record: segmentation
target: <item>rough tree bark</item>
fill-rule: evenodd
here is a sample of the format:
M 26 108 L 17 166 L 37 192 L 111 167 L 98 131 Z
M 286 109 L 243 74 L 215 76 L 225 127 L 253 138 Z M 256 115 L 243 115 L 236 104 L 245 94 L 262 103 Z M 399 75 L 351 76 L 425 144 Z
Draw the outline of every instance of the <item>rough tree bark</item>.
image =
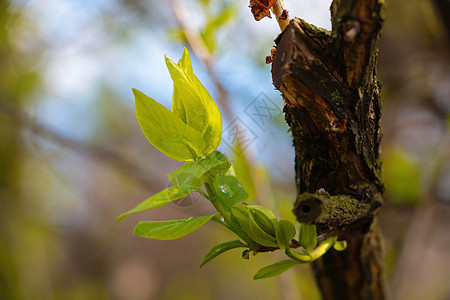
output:
M 383 272 L 383 249 L 376 223 L 376 215 L 382 203 L 383 184 L 381 178 L 381 163 L 379 155 L 381 136 L 380 120 L 381 116 L 380 86 L 376 78 L 376 67 L 380 32 L 384 18 L 384 0 L 334 0 L 331 6 L 332 26 L 331 32 L 316 27 L 298 18 L 292 20 L 276 40 L 276 50 L 272 66 L 273 84 L 283 94 L 285 118 L 291 129 L 296 153 L 295 164 L 298 195 L 294 210 L 299 222 L 316 224 L 321 238 L 335 233 L 349 244 L 347 250 L 342 252 L 332 250 L 312 265 L 323 299 L 385 299 Z

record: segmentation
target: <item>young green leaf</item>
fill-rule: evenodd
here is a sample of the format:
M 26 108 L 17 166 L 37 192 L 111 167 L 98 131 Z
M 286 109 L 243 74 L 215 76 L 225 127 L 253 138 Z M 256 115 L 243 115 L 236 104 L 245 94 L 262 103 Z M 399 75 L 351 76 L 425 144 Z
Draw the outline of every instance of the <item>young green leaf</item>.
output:
M 289 246 L 290 241 L 294 238 L 296 232 L 295 227 L 292 223 L 286 220 L 280 220 L 279 223 L 276 233 L 277 242 L 280 249 L 284 252 Z
M 272 247 L 278 247 L 277 241 L 275 237 L 275 235 L 276 234 L 272 235 L 270 233 L 263 230 L 260 225 L 256 222 L 254 217 L 252 213 L 248 212 L 248 222 L 250 230 L 249 235 L 254 241 L 263 246 Z
M 272 211 L 267 208 L 263 206 L 257 205 L 246 205 L 247 209 L 249 209 L 253 216 L 257 224 L 267 233 L 272 236 L 276 236 L 276 228 L 278 225 L 278 221 L 276 217 Z
M 180 117 L 183 121 L 185 123 L 191 126 L 191 124 L 190 119 L 193 117 L 191 113 L 191 109 L 185 107 L 185 102 L 187 106 L 190 104 L 189 101 L 184 101 L 182 99 L 179 91 L 175 88 L 173 90 L 172 111 Z M 189 53 L 185 47 L 183 54 L 178 62 L 178 66 L 189 76 L 194 76 L 194 72 L 192 68 L 191 61 L 190 56 L 189 58 Z M 199 106 L 203 108 L 203 104 L 201 102 Z M 188 113 L 190 113 L 189 118 L 189 124 L 188 121 Z M 206 118 L 204 115 L 203 122 Z M 167 57 L 166 60 L 167 62 Z
M 172 105 L 172 109 L 173 113 L 177 114 L 180 119 L 185 123 L 188 124 L 187 118 L 187 110 L 181 98 L 180 92 L 176 89 L 174 89 L 173 94 Z
M 178 66 L 181 67 L 187 76 L 194 76 L 193 70 L 191 62 L 189 53 L 187 49 L 188 48 L 184 48 L 183 54 L 178 63 Z
M 183 219 L 179 220 L 157 221 L 143 221 L 137 224 L 134 230 L 134 234 L 141 237 L 156 239 L 161 240 L 172 240 L 180 238 L 185 236 L 197 230 L 214 217 L 218 214 L 208 216 L 194 217 L 190 217 Z
M 332 236 L 323 241 L 310 253 L 311 261 L 315 260 L 319 258 L 325 254 L 335 243 L 337 239 L 337 237 L 336 236 Z
M 233 215 L 231 213 L 230 218 L 230 224 L 228 224 L 232 227 L 232 231 L 234 232 L 243 240 L 249 245 L 251 250 L 256 250 L 256 249 L 258 246 L 258 244 L 253 241 L 242 228 L 239 223 Z
M 251 228 L 249 224 L 250 223 L 249 219 L 250 219 L 251 214 L 246 207 L 246 205 L 234 205 L 230 207 L 231 215 L 231 220 L 235 220 L 238 224 L 239 228 L 245 233 L 245 235 L 249 237 L 253 246 L 257 246 L 257 244 L 261 244 L 262 239 L 264 244 L 264 238 L 259 238 L 253 233 Z M 246 239 L 243 240 L 247 241 Z
M 255 242 L 261 245 L 269 247 L 277 247 L 276 239 L 275 236 L 269 233 L 265 232 L 255 220 L 251 211 L 247 207 L 247 205 L 235 205 L 231 206 L 231 215 L 236 219 L 243 231 Z
M 203 156 L 217 149 L 221 141 L 222 129 L 222 121 L 219 109 L 206 89 L 193 73 L 188 51 L 185 49 L 183 55 L 178 64 L 176 64 L 166 57 L 166 63 L 174 83 L 174 89 L 178 91 L 174 96 L 173 111 L 190 126 L 195 129 L 201 134 L 204 141 Z
M 243 201 L 247 199 L 248 195 L 242 187 L 238 181 L 236 177 L 230 175 L 220 174 L 214 178 L 212 187 L 217 198 L 222 204 L 226 211 L 230 211 L 231 206 Z
M 118 222 L 129 215 L 134 213 L 148 210 L 160 207 L 165 205 L 173 201 L 184 197 L 190 194 L 194 189 L 189 190 L 187 189 L 182 191 L 175 187 L 170 187 L 166 189 L 161 191 L 145 200 L 138 205 L 134 208 L 120 215 L 116 220 Z
M 204 104 L 208 113 L 208 125 L 206 130 L 203 134 L 203 138 L 205 145 L 205 155 L 215 150 L 219 147 L 221 141 L 222 135 L 222 120 L 221 115 L 219 109 L 207 90 L 201 83 L 195 75 L 193 78 L 194 86 L 198 89 Z
M 246 208 L 245 205 L 234 205 L 230 207 L 231 215 L 236 221 L 245 233 L 250 236 L 249 231 L 250 233 L 250 229 L 248 221 L 249 219 L 249 214 L 250 214 Z
M 301 224 L 299 235 L 299 242 L 301 246 L 305 249 L 307 253 L 309 253 L 316 247 L 317 243 L 317 235 L 316 226 L 314 225 L 305 224 Z
M 301 254 L 297 252 L 289 247 L 287 247 L 284 252 L 285 252 L 286 255 L 299 263 L 308 263 L 312 261 L 312 259 L 311 255 L 307 254 Z
M 300 263 L 308 263 L 313 261 L 319 258 L 325 254 L 335 243 L 337 238 L 334 236 L 332 236 L 321 242 L 320 244 L 307 254 L 302 254 L 298 253 L 292 249 L 290 248 L 286 248 L 285 253 L 287 256 L 299 262 Z
M 185 165 L 167 175 L 172 183 L 181 190 L 189 190 L 200 187 L 205 182 L 212 179 L 219 174 L 223 174 L 230 168 L 231 164 L 228 160 L 225 155 L 217 151 L 214 151 L 201 160 L 194 162 L 186 162 Z
M 268 219 L 273 220 L 277 220 L 276 216 L 275 215 L 271 210 L 263 206 L 259 205 L 247 205 L 247 209 L 248 208 L 253 211 L 259 211 L 265 215 Z
M 176 115 L 165 107 L 136 89 L 132 89 L 134 93 L 137 119 L 143 132 L 151 144 L 170 158 L 180 161 L 192 160 L 203 155 L 205 146 L 201 135 L 191 127 L 187 125 Z
M 347 243 L 344 239 L 343 241 L 336 241 L 333 246 L 333 248 L 337 251 L 344 251 L 347 247 Z
M 230 241 L 219 244 L 213 247 L 206 255 L 203 259 L 200 265 L 200 267 L 204 266 L 207 263 L 216 257 L 223 253 L 232 249 L 245 247 L 249 246 L 243 243 L 239 240 L 232 240 L 234 241 Z
M 208 113 L 202 100 L 191 79 L 194 74 L 188 74 L 188 69 L 192 70 L 191 65 L 182 67 L 175 63 L 167 57 L 165 57 L 167 67 L 174 83 L 174 96 L 176 93 L 178 97 L 174 97 L 172 107 L 174 113 L 178 115 L 181 119 L 185 118 L 186 124 L 193 128 L 202 135 L 205 132 L 208 125 Z M 179 108 L 182 105 L 183 109 L 180 114 Z M 189 60 L 189 64 L 190 62 L 188 55 L 185 60 Z M 187 56 L 184 53 L 183 56 Z
M 254 275 L 254 279 L 260 279 L 267 278 L 279 275 L 288 270 L 299 263 L 299 262 L 289 259 L 287 260 L 283 260 L 270 265 L 263 268 L 257 271 L 258 272 Z

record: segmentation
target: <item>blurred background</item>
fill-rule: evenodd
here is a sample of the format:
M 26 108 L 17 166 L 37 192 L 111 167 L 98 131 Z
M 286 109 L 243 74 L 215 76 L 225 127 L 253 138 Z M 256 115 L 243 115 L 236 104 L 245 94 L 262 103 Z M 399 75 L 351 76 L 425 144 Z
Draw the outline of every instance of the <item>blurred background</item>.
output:
M 155 210 L 133 215 L 119 223 L 114 222 L 117 216 L 168 185 L 166 174 L 180 166 L 180 162 L 170 160 L 148 143 L 136 122 L 131 88 L 136 88 L 170 108 L 172 93 L 172 82 L 164 63 L 164 54 L 177 61 L 185 46 L 190 50 L 194 71 L 218 103 L 224 119 L 224 135 L 220 150 L 227 154 L 249 174 L 247 184 L 252 200 L 276 210 L 279 217 L 294 220 L 291 210 L 295 195 L 292 141 L 282 114 L 282 99 L 271 83 L 270 65 L 264 64 L 279 30 L 275 20 L 254 21 L 245 0 L 134 1 L 124 0 L 79 1 L 71 0 L 0 0 L 0 299 L 187 299 L 320 299 L 308 266 L 301 266 L 278 277 L 253 282 L 252 276 L 260 268 L 280 259 L 279 253 L 261 254 L 243 261 L 239 250 L 230 251 L 200 269 L 198 264 L 213 245 L 234 238 L 224 228 L 212 222 L 190 236 L 174 241 L 156 241 L 132 236 L 133 226 L 141 220 L 165 220 L 210 214 L 214 209 L 205 199 L 195 196 Z M 450 12 L 444 1 L 418 0 L 390 0 L 380 48 L 379 78 L 383 86 L 384 118 L 383 154 L 386 188 L 385 203 L 379 219 L 386 243 L 388 287 L 393 299 L 450 299 L 450 234 L 450 82 L 449 21 Z M 286 0 L 285 5 L 291 14 L 330 30 L 329 0 Z M 238 124 L 243 140 L 242 149 L 233 149 L 235 134 L 228 130 Z

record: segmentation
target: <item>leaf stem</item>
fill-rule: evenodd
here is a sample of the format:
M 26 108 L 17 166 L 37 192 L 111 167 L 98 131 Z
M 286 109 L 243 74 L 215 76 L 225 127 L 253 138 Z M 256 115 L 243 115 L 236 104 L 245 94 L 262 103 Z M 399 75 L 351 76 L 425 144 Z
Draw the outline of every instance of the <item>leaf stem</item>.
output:
M 289 18 L 288 13 L 284 6 L 283 1 L 284 0 L 276 0 L 272 8 L 273 12 L 275 15 L 281 31 L 284 31 L 289 22 Z
M 311 261 L 312 261 L 312 259 L 310 255 L 306 254 L 301 254 L 295 251 L 290 248 L 286 248 L 285 253 L 287 256 L 296 261 L 298 261 L 302 263 L 307 263 Z
M 203 193 L 203 189 L 202 191 L 200 187 L 197 191 L 199 193 L 204 197 L 209 200 L 210 200 L 210 198 L 204 191 Z
M 231 222 L 229 213 L 225 210 L 223 206 L 220 202 L 221 201 L 217 201 L 214 191 L 211 187 L 211 183 L 209 182 L 205 182 L 204 185 L 206 190 L 209 197 L 210 198 L 208 198 L 215 208 L 220 214 L 228 225 L 232 226 L 232 222 Z

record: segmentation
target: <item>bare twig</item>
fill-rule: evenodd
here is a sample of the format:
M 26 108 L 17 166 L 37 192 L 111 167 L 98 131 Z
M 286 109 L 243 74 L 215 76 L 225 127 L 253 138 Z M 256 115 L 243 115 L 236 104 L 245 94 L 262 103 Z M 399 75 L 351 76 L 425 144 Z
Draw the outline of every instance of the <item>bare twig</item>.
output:
M 285 8 L 284 5 L 283 0 L 277 0 L 273 6 L 272 8 L 275 15 L 281 31 L 284 31 L 289 22 L 289 17 L 288 12 Z
M 152 190 L 157 190 L 161 187 L 157 184 L 158 180 L 148 172 L 135 165 L 119 155 L 108 149 L 85 143 L 63 135 L 32 119 L 24 113 L 18 110 L 4 101 L 0 101 L 0 113 L 10 118 L 12 122 L 25 129 L 27 129 L 39 136 L 55 142 L 60 145 L 68 148 L 74 151 L 86 154 L 94 158 L 102 160 L 109 163 L 127 174 L 146 187 Z

